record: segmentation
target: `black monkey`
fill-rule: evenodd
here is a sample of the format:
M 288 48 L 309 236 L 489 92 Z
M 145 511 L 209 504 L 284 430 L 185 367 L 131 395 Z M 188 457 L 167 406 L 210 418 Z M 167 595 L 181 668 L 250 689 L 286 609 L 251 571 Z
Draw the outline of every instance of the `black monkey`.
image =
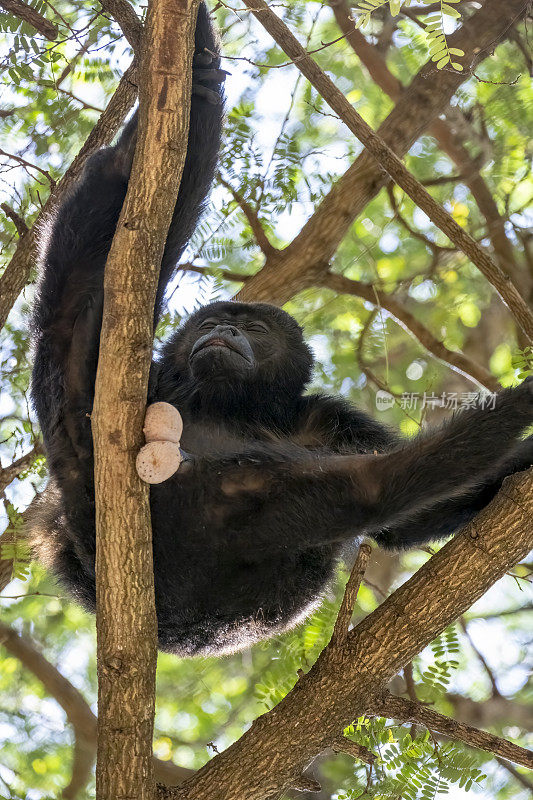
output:
M 171 402 L 183 414 L 186 460 L 172 478 L 151 488 L 156 597 L 160 648 L 183 655 L 229 653 L 292 626 L 318 603 L 345 543 L 365 533 L 385 547 L 404 547 L 449 535 L 474 516 L 497 493 L 504 476 L 532 464 L 533 442 L 519 437 L 533 419 L 533 382 L 499 393 L 494 411 L 475 407 L 456 416 L 445 425 L 408 442 L 339 398 L 303 394 L 312 370 L 312 356 L 294 319 L 278 308 L 262 304 L 214 303 L 193 314 L 168 342 L 152 370 L 149 400 Z M 127 186 L 136 129 L 135 117 L 115 145 L 92 157 L 78 186 L 60 209 L 51 226 L 33 324 L 36 346 L 32 393 L 45 441 L 51 478 L 39 520 L 33 523 L 38 550 L 75 597 L 91 610 L 95 603 L 95 548 L 93 461 L 90 422 L 101 317 L 103 269 Z M 220 139 L 222 81 L 217 48 L 205 6 L 201 4 L 197 23 L 190 133 L 186 165 L 164 255 L 155 316 L 160 312 L 165 287 L 196 223 L 212 179 Z

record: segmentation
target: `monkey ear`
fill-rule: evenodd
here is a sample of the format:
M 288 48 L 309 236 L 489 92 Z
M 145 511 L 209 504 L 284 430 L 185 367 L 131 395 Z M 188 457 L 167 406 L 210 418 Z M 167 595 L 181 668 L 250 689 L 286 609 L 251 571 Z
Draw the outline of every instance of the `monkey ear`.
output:
M 145 418 L 144 429 L 146 444 L 140 451 L 137 457 L 136 464 L 137 472 L 142 481 L 153 484 L 161 483 L 171 477 L 178 469 L 183 458 L 180 448 L 180 440 L 183 429 L 183 424 L 181 416 L 175 407 L 165 402 L 157 402 L 148 407 Z

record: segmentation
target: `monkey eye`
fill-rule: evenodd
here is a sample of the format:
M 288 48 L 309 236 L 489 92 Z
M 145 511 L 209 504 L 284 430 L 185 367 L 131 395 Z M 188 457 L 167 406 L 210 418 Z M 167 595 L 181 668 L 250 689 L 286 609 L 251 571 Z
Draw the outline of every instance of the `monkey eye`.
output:
M 201 330 L 208 330 L 214 328 L 218 323 L 218 321 L 212 318 L 209 318 L 205 320 L 198 326 L 200 331 Z
M 259 321 L 255 321 L 246 325 L 246 329 L 253 332 L 264 333 L 269 333 L 269 329 L 267 325 Z

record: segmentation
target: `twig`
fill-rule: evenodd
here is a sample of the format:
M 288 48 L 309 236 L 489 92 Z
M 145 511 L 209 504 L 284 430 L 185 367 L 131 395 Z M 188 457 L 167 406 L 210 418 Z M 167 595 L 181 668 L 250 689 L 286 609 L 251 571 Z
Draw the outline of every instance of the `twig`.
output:
M 522 786 L 530 790 L 533 794 L 533 781 L 529 780 L 526 776 L 521 773 L 510 763 L 503 758 L 497 757 L 498 763 Z
M 491 684 L 493 697 L 500 697 L 501 695 L 493 672 L 485 658 L 475 645 L 469 632 L 465 618 L 461 616 L 459 623 L 462 630 L 471 648 L 484 669 L 488 677 Z
M 258 245 L 266 257 L 271 256 L 278 250 L 271 244 L 267 236 L 257 213 L 238 190 L 234 189 L 223 177 L 219 175 L 219 181 L 233 196 L 235 200 L 242 210 L 249 223 Z
M 48 20 L 33 8 L 20 0 L 0 0 L 0 6 L 4 8 L 7 12 L 16 16 L 26 22 L 34 28 L 46 38 L 52 41 L 56 39 L 58 35 L 58 30 L 55 24 Z
M 33 164 L 20 156 L 7 152 L 0 148 L 0 154 L 18 163 L 24 167 L 28 170 L 32 169 L 38 172 L 44 176 L 49 182 L 52 188 L 57 184 L 50 174 L 50 173 L 37 165 Z
M 178 271 L 189 271 L 206 276 L 209 272 L 209 268 L 189 262 L 184 262 L 177 267 Z M 227 270 L 221 270 L 221 276 L 223 280 L 227 280 L 233 282 L 245 282 L 250 276 L 245 274 Z
M 370 544 L 363 542 L 359 547 L 358 553 L 346 586 L 344 594 L 339 610 L 330 641 L 330 646 L 335 647 L 340 647 L 345 642 L 349 628 L 355 605 L 359 588 L 368 564 L 372 549 Z
M 69 97 L 78 103 L 82 105 L 83 108 L 87 110 L 91 110 L 95 111 L 99 113 L 103 113 L 103 109 L 95 106 L 87 102 L 81 98 L 75 95 L 71 92 L 56 85 L 54 87 L 56 91 L 57 91 L 64 95 Z
M 533 752 L 492 734 L 447 717 L 420 703 L 391 695 L 384 694 L 381 700 L 372 704 L 371 712 L 383 716 L 403 722 L 413 722 L 422 724 L 429 730 L 445 735 L 496 755 L 500 757 L 529 768 L 533 768 Z

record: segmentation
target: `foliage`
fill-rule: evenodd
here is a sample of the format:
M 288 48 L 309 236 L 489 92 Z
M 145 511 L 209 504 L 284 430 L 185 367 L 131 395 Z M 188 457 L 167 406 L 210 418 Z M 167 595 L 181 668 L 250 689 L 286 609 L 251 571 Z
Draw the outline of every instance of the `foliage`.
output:
M 414 736 L 402 727 L 391 725 L 384 719 L 361 717 L 344 731 L 344 735 L 374 752 L 380 752 L 374 768 L 376 775 L 371 785 L 341 791 L 337 796 L 339 800 L 366 800 L 372 798 L 379 800 L 391 800 L 401 797 L 407 800 L 434 800 L 437 794 L 447 794 L 454 784 L 468 791 L 474 783 L 480 784 L 486 777 L 479 768 L 479 758 L 453 743 L 440 744 L 426 731 Z
M 429 14 L 425 22 L 425 31 L 431 60 L 436 62 L 437 69 L 442 69 L 449 64 L 457 71 L 463 71 L 463 66 L 456 60 L 452 62 L 452 57 L 464 57 L 464 51 L 458 48 L 449 47 L 445 31 L 445 17 L 450 17 L 456 19 L 460 18 L 460 14 L 454 6 L 461 0 L 439 0 L 440 7 L 437 12 Z M 373 13 L 388 4 L 392 15 L 396 16 L 404 9 L 409 7 L 411 0 L 360 0 L 356 8 L 359 16 L 356 21 L 356 28 L 368 26 Z M 434 0 L 421 0 L 428 5 L 432 4 Z

